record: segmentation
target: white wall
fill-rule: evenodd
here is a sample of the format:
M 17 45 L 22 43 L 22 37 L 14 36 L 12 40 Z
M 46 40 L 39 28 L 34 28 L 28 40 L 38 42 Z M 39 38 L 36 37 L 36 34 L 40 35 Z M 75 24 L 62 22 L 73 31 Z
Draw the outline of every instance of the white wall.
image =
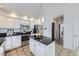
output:
M 79 16 L 79 4 L 72 4 L 72 3 L 71 4 L 58 4 L 58 3 L 57 4 L 44 4 L 42 7 L 40 11 L 40 15 L 43 16 L 45 18 L 45 20 L 43 24 L 45 28 L 46 27 L 47 29 L 46 30 L 44 29 L 43 34 L 44 34 L 44 36 L 47 36 L 47 37 L 52 37 L 52 27 L 51 27 L 52 25 L 51 25 L 51 22 L 53 20 L 53 18 L 58 16 L 64 15 L 65 18 L 64 20 L 67 20 L 68 19 L 69 21 L 68 22 L 70 21 L 71 22 L 73 21 L 73 18 L 72 18 L 73 16 Z M 67 26 L 66 27 L 64 26 L 65 27 L 64 29 L 66 29 L 64 30 L 65 33 L 64 33 L 65 35 L 64 34 L 65 38 L 64 38 L 64 45 L 63 45 L 66 48 L 67 46 L 68 48 L 72 48 L 72 46 L 74 44 L 74 42 L 72 42 L 73 39 L 70 39 L 70 37 L 72 36 L 72 34 L 70 35 L 65 34 L 69 32 L 67 29 L 67 28 L 70 28 L 71 29 L 71 27 L 68 27 L 69 25 L 67 24 Z M 39 12 L 37 13 L 38 16 Z M 67 38 L 67 36 L 69 37 Z M 67 17 L 69 17 L 67 18 Z M 72 32 L 70 31 L 72 33 Z M 70 19 L 70 20 L 69 19 Z M 72 44 L 72 45 L 71 44 Z
M 45 37 L 46 36 L 51 38 L 52 36 L 52 22 L 53 18 L 58 16 L 63 15 L 63 4 L 44 4 L 42 8 L 41 9 L 41 14 L 45 19 L 44 24 L 43 22 L 44 27 L 48 28 L 45 30 L 45 28 L 43 33 Z

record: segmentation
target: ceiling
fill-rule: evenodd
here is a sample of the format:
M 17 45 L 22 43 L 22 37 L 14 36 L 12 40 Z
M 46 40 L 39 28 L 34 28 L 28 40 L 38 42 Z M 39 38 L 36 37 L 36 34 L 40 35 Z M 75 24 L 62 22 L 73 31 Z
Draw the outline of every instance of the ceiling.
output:
M 3 3 L 2 5 L 6 6 L 4 7 L 6 8 L 10 11 L 13 11 L 17 13 L 15 14 L 18 14 L 20 16 L 26 16 L 24 15 L 29 16 L 33 16 L 38 10 L 38 8 L 43 4 L 39 3 Z

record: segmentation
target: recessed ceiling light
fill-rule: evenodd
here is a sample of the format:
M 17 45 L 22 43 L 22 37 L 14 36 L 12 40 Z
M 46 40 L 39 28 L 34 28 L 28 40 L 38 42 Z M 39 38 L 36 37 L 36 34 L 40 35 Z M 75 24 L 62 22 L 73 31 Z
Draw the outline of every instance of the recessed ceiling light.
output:
M 38 22 L 41 23 L 41 20 L 39 18 Z
M 30 21 L 34 21 L 34 18 L 31 18 Z
M 28 19 L 27 16 L 24 16 L 23 19 L 27 20 Z
M 17 18 L 17 16 L 15 12 L 11 12 L 13 13 L 9 14 L 10 17 L 14 17 Z

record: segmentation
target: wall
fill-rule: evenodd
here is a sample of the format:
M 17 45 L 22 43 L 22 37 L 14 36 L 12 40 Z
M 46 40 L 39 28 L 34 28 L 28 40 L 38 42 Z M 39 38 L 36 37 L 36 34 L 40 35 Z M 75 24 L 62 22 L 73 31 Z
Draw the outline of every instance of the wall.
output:
M 44 29 L 43 35 L 51 38 L 52 36 L 52 24 L 53 18 L 58 16 L 63 15 L 63 5 L 65 4 L 44 4 L 42 8 L 41 7 L 41 11 L 42 9 L 41 14 L 45 19 L 43 25 L 45 29 L 46 26 L 47 29 L 46 30 Z

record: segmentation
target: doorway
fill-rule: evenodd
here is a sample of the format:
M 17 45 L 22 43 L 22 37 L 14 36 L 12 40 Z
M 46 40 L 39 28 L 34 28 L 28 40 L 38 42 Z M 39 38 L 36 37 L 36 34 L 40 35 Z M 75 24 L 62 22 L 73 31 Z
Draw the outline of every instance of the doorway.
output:
M 63 23 L 64 17 L 64 15 L 62 15 L 54 18 L 55 26 L 55 33 L 54 37 L 56 40 L 56 42 L 59 46 L 59 44 L 63 46 L 63 39 L 64 27 Z

